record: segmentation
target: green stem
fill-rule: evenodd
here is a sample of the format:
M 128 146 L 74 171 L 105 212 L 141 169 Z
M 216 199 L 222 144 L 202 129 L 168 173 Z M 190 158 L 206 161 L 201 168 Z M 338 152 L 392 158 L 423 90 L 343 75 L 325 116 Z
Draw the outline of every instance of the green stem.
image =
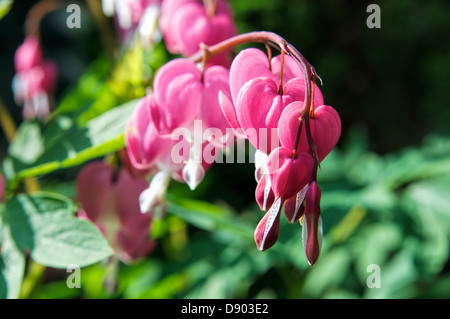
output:
M 43 277 L 46 267 L 41 265 L 34 261 L 30 259 L 30 264 L 28 265 L 28 269 L 27 273 L 22 282 L 22 283 L 19 295 L 19 299 L 27 299 L 32 297 L 32 295 L 40 285 L 42 282 Z

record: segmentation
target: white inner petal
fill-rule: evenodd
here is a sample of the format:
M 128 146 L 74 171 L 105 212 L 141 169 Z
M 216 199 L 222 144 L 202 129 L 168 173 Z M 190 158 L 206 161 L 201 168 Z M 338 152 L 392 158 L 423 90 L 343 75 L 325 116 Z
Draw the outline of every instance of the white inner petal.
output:
M 267 220 L 265 229 L 262 241 L 260 247 L 261 252 L 264 248 L 264 244 L 268 234 L 271 229 L 276 218 L 280 210 L 281 206 L 281 198 L 279 198 L 271 207 L 268 213 L 269 215 Z
M 264 198 L 262 210 L 265 211 L 267 206 L 267 200 L 269 196 L 271 188 L 271 182 L 269 174 L 265 174 L 265 183 L 264 194 Z
M 296 201 L 295 210 L 291 223 L 293 223 L 298 219 L 297 216 L 298 213 L 306 195 L 307 190 L 309 185 L 306 185 L 301 191 L 297 193 L 296 197 Z
M 155 43 L 160 41 L 162 37 L 161 33 L 159 29 L 159 22 L 158 24 L 160 13 L 160 7 L 156 5 L 151 5 L 145 9 L 144 13 L 139 25 L 139 33 L 143 44 Z
M 188 161 L 182 170 L 182 175 L 184 180 L 188 185 L 191 190 L 195 190 L 195 189 L 200 183 L 203 179 L 205 175 L 205 171 L 201 163 L 196 163 L 192 160 L 188 160 Z
M 115 0 L 102 0 L 102 10 L 105 15 L 105 16 L 112 17 L 114 13 L 114 6 Z
M 120 26 L 124 29 L 129 29 L 132 25 L 132 16 L 131 9 L 127 1 L 119 0 L 116 3 L 116 12 Z
M 159 171 L 153 178 L 150 183 L 149 187 L 142 192 L 139 197 L 140 209 L 142 213 L 150 212 L 153 207 L 162 199 L 167 189 L 168 185 L 170 181 L 170 171 Z
M 255 162 L 255 178 L 258 183 L 259 181 L 264 174 L 267 173 L 268 169 L 267 167 L 268 157 L 267 155 L 259 150 L 257 150 L 256 149 L 254 158 Z

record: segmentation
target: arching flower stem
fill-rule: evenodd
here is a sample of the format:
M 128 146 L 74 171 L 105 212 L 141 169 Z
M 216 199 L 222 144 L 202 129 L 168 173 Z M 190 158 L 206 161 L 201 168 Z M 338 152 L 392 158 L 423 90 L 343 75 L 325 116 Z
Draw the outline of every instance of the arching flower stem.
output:
M 302 123 L 304 123 L 308 144 L 314 159 L 313 177 L 312 181 L 316 180 L 317 176 L 317 171 L 319 163 L 317 152 L 311 133 L 309 120 L 312 106 L 312 99 L 311 80 L 315 83 L 315 79 L 318 78 L 321 80 L 317 75 L 314 68 L 303 56 L 296 48 L 276 33 L 265 31 L 256 31 L 237 35 L 212 46 L 202 45 L 200 50 L 192 55 L 190 59 L 197 63 L 206 61 L 211 57 L 240 45 L 253 42 L 260 43 L 264 43 L 267 47 L 271 46 L 279 50 L 284 58 L 284 53 L 292 56 L 299 64 L 303 73 L 305 85 L 305 105 L 299 117 L 299 124 L 296 139 L 295 148 L 292 152 L 292 157 L 296 158 L 297 154 L 297 150 L 300 139 L 302 128 Z

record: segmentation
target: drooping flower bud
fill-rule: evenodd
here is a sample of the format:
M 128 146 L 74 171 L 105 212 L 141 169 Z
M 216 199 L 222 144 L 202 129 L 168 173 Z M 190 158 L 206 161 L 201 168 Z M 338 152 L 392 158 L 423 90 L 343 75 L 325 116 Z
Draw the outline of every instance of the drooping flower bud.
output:
M 310 265 L 314 265 L 319 256 L 321 247 L 323 234 L 322 227 L 322 223 L 320 205 L 321 191 L 315 180 L 309 186 L 305 196 L 304 211 L 304 216 L 302 226 L 302 239 L 307 259 Z

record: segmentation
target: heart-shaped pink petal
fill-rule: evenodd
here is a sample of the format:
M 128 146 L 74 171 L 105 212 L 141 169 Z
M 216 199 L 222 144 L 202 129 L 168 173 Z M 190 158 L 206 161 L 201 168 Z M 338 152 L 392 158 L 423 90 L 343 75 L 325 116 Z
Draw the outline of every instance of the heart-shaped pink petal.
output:
M 276 198 L 281 198 L 284 200 L 294 196 L 309 183 L 312 177 L 312 172 L 314 161 L 310 154 L 303 152 L 297 154 L 296 158 L 292 158 L 292 150 L 282 147 L 278 147 L 269 154 L 268 167 L 272 186 L 271 186 Z
M 151 113 L 156 129 L 162 134 L 170 135 L 173 130 L 191 123 L 198 114 L 202 99 L 203 86 L 201 80 L 201 72 L 193 62 L 187 59 L 180 58 L 171 61 L 160 68 L 155 77 L 154 84 L 154 103 L 151 104 Z
M 201 110 L 201 118 L 205 127 L 217 129 L 221 130 L 224 136 L 229 125 L 227 120 L 223 114 L 219 100 L 219 91 L 229 100 L 231 97 L 229 86 L 229 71 L 224 67 L 218 65 L 207 68 L 204 73 L 203 86 L 203 96 Z
M 190 55 L 200 50 L 200 43 L 206 43 L 210 35 L 211 30 L 211 24 L 206 14 L 204 6 L 198 3 L 188 3 L 175 10 L 171 27 L 173 35 L 174 41 L 180 45 L 180 53 L 186 56 Z
M 283 108 L 283 101 L 281 96 L 277 94 L 278 86 L 271 78 L 257 78 L 246 83 L 240 91 L 236 105 L 236 111 L 238 120 L 241 126 L 249 140 L 257 149 L 268 154 L 274 148 L 278 146 L 278 134 L 276 130 L 278 124 L 278 120 Z M 275 144 L 276 145 L 272 145 L 272 137 Z
M 310 117 L 310 125 L 311 135 L 317 150 L 319 162 L 323 160 L 326 156 L 335 146 L 340 136 L 341 130 L 341 122 L 338 114 L 332 107 L 325 105 L 321 105 L 314 110 L 314 117 Z M 278 132 L 281 145 L 289 149 L 294 149 L 299 123 L 300 114 L 303 108 L 303 102 L 294 102 L 286 107 L 281 115 L 278 128 Z M 298 152 L 307 152 L 311 153 L 307 139 L 305 124 L 303 123 Z
M 232 98 L 235 105 L 238 98 L 239 92 L 241 89 L 247 82 L 256 78 L 263 77 L 269 78 L 275 81 L 279 81 L 279 78 L 270 71 L 267 55 L 261 50 L 253 48 L 249 48 L 241 51 L 233 60 L 230 70 L 230 86 Z
M 159 134 L 155 127 L 152 119 L 150 116 L 150 104 L 155 103 L 153 95 L 150 95 L 145 97 L 138 103 L 126 125 L 125 137 L 127 152 L 131 163 L 137 170 L 147 170 L 152 168 L 153 166 L 162 164 L 169 165 L 171 158 L 171 153 L 172 147 L 179 141 L 173 140 L 169 137 L 164 137 Z
M 327 105 L 321 105 L 314 110 L 314 117 L 310 118 L 311 135 L 316 146 L 319 163 L 327 156 L 334 147 L 338 141 L 341 133 L 341 123 L 340 118 L 335 109 Z M 299 151 L 306 151 L 310 149 L 307 143 L 306 133 L 302 133 L 300 144 Z

